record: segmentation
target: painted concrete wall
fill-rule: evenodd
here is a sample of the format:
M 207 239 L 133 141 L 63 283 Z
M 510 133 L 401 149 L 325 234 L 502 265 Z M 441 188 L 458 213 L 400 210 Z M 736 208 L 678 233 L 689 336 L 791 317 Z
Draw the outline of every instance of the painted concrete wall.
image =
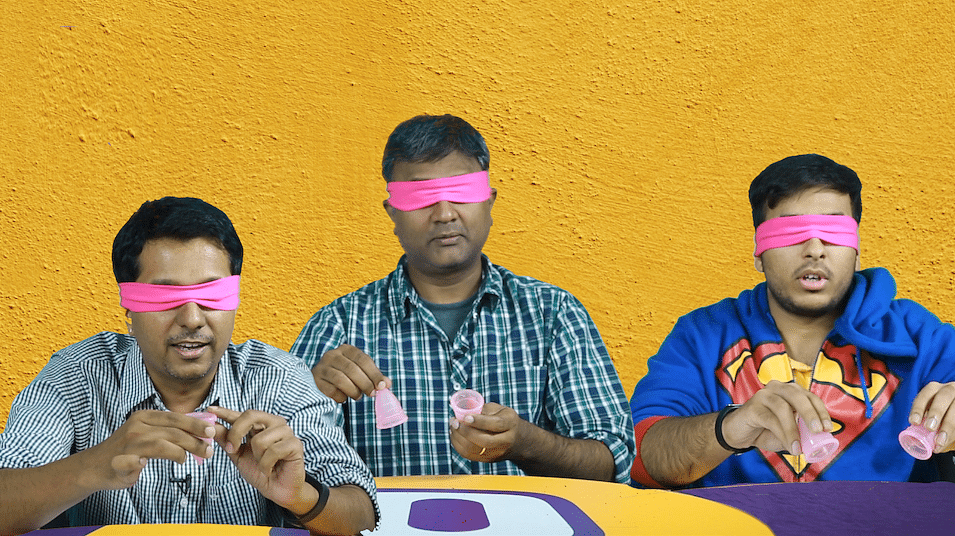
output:
M 386 136 L 397 123 L 419 113 L 453 113 L 466 118 L 486 136 L 491 150 L 491 178 L 499 193 L 487 252 L 494 262 L 569 289 L 585 303 L 602 332 L 629 394 L 647 361 L 680 315 L 751 286 L 761 279 L 752 267 L 752 231 L 746 196 L 749 181 L 768 164 L 790 154 L 820 152 L 857 170 L 864 182 L 863 264 L 886 266 L 897 275 L 900 296 L 920 300 L 945 320 L 955 319 L 953 255 L 953 105 L 955 101 L 955 2 L 849 0 L 845 2 L 495 0 L 476 2 L 422 0 L 319 2 L 152 0 L 62 2 L 4 1 L 0 34 L 0 322 L 7 344 L 0 360 L 0 422 L 4 422 L 12 399 L 57 349 L 102 330 L 125 330 L 109 259 L 110 242 L 120 226 L 143 201 L 171 194 L 203 197 L 231 215 L 247 250 L 235 341 L 254 337 L 287 349 L 310 314 L 329 301 L 391 271 L 401 252 L 380 202 L 386 196 L 378 165 Z

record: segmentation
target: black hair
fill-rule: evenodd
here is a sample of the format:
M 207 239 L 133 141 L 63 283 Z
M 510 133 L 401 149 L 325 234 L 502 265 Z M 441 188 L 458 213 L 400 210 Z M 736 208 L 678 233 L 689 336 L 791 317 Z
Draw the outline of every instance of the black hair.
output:
M 164 197 L 158 200 L 145 202 L 122 227 L 113 241 L 112 252 L 113 270 L 117 283 L 134 282 L 138 279 L 141 269 L 139 258 L 146 243 L 151 240 L 169 238 L 185 241 L 197 238 L 208 238 L 224 249 L 229 255 L 231 275 L 240 275 L 243 255 L 243 248 L 230 219 L 223 211 L 199 199 L 192 198 Z
M 464 120 L 452 115 L 447 114 L 439 116 L 420 115 L 400 123 L 389 136 L 386 144 L 382 161 L 382 174 L 387 182 L 391 182 L 395 162 L 423 163 L 436 161 L 456 151 L 477 160 L 483 171 L 489 170 L 489 152 L 484 139 L 478 131 Z
M 853 219 L 861 223 L 862 206 L 861 195 L 862 186 L 859 177 L 853 170 L 819 154 L 807 154 L 788 157 L 772 164 L 762 171 L 752 182 L 749 189 L 749 197 L 751 205 L 754 227 L 757 227 L 766 220 L 766 211 L 775 208 L 781 201 L 812 187 L 823 187 L 849 195 L 851 202 Z

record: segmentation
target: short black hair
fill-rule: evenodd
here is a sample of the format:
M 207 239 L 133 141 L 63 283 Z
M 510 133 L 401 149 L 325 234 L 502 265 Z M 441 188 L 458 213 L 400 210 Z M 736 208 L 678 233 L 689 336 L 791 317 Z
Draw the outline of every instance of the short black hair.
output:
M 477 160 L 483 171 L 489 170 L 489 152 L 484 139 L 478 131 L 463 119 L 449 114 L 439 116 L 429 115 L 420 115 L 400 123 L 389 136 L 384 151 L 382 162 L 382 174 L 387 182 L 391 182 L 395 162 L 423 163 L 436 161 L 456 151 Z
M 243 256 L 243 248 L 230 219 L 219 209 L 197 198 L 164 197 L 158 200 L 144 202 L 118 232 L 113 242 L 112 255 L 113 270 L 117 283 L 134 282 L 138 279 L 141 269 L 139 258 L 146 243 L 151 240 L 168 238 L 186 241 L 198 238 L 210 239 L 225 250 L 229 255 L 231 275 L 240 275 Z
M 785 158 L 768 166 L 751 183 L 749 193 L 754 227 L 757 227 L 766 220 L 766 210 L 774 208 L 783 200 L 801 192 L 810 187 L 823 187 L 849 195 L 851 202 L 853 218 L 860 223 L 862 211 L 861 191 L 862 187 L 859 177 L 853 170 L 826 157 L 816 154 L 805 154 Z

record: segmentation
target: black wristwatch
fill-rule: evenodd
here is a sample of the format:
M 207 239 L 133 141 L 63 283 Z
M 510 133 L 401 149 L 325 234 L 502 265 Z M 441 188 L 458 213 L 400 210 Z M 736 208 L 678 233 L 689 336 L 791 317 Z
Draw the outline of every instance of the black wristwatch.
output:
M 755 447 L 752 446 L 744 448 L 736 448 L 729 445 L 723 436 L 722 427 L 723 422 L 726 416 L 730 413 L 741 407 L 741 404 L 728 404 L 718 414 L 715 424 L 715 432 L 716 438 L 721 447 L 736 454 L 741 454 L 751 450 Z

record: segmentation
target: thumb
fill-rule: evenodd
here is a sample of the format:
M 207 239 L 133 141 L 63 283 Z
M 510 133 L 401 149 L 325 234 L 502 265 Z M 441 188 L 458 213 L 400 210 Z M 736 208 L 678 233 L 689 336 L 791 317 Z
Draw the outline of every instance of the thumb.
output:
M 130 454 L 115 456 L 111 461 L 111 467 L 122 487 L 129 487 L 135 484 L 147 462 L 146 458 Z

